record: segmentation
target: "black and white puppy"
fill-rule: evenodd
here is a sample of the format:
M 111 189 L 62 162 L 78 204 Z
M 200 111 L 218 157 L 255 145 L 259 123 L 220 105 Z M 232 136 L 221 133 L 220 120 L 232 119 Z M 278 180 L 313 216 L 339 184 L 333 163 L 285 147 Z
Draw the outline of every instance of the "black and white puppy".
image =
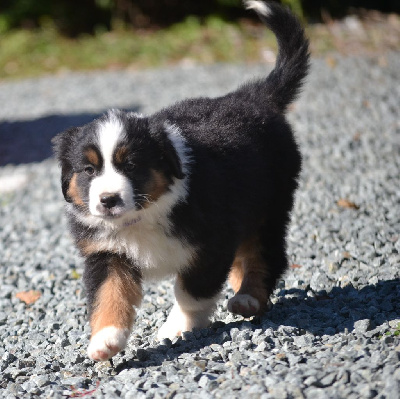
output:
M 134 321 L 135 307 L 139 306 L 142 298 L 142 280 L 175 276 L 175 303 L 167 320 L 158 333 L 159 338 L 171 338 L 186 331 L 207 326 L 220 292 L 228 276 L 235 292 L 228 305 L 229 311 L 248 317 L 264 312 L 277 280 L 287 268 L 286 235 L 301 165 L 301 156 L 284 113 L 298 93 L 309 66 L 308 42 L 299 21 L 288 11 L 275 3 L 259 1 L 245 1 L 246 6 L 255 10 L 277 37 L 279 50 L 275 69 L 265 78 L 251 82 L 222 97 L 188 99 L 147 117 L 115 110 L 84 126 L 70 129 L 58 135 L 54 140 L 56 154 L 62 169 L 62 190 L 67 203 L 67 211 L 73 236 L 85 260 L 84 280 L 87 292 L 92 334 L 88 350 L 89 358 L 96 360 L 106 360 L 125 348 Z

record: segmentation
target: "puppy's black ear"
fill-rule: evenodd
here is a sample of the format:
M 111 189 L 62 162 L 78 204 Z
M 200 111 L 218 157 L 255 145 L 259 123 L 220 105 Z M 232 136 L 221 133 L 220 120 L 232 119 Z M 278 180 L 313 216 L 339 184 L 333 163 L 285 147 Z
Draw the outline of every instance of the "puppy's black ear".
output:
M 62 190 L 64 197 L 67 202 L 72 202 L 72 199 L 69 197 L 68 192 L 70 181 L 73 175 L 73 169 L 71 161 L 71 151 L 76 134 L 80 131 L 78 127 L 68 128 L 65 132 L 60 133 L 52 139 L 53 149 L 55 153 L 57 159 L 61 167 L 61 182 Z
M 157 145 L 161 150 L 162 154 L 162 158 L 171 175 L 179 179 L 183 179 L 185 176 L 185 166 L 188 155 L 184 137 L 181 135 L 180 128 L 168 121 L 162 120 L 150 123 L 149 130 L 152 137 Z
M 179 129 L 176 125 L 172 125 L 168 123 L 164 123 L 164 128 L 166 133 L 166 141 L 164 147 L 164 155 L 171 169 L 173 175 L 179 179 L 183 179 L 185 176 L 182 163 L 187 155 L 186 150 L 185 141 L 181 134 Z
M 185 177 L 181 160 L 177 152 L 177 150 L 174 146 L 170 139 L 166 141 L 164 148 L 164 155 L 165 159 L 168 163 L 174 176 L 179 179 L 183 179 Z

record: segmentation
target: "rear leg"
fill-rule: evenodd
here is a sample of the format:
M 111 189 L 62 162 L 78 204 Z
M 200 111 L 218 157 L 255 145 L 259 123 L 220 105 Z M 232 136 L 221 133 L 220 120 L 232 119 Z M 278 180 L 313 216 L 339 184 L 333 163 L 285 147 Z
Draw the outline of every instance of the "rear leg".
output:
M 203 328 L 209 326 L 210 318 L 215 309 L 218 298 L 226 279 L 232 259 L 229 255 L 222 257 L 217 247 L 214 252 L 209 251 L 205 252 L 206 256 L 199 255 L 197 259 L 197 264 L 180 273 L 177 277 L 175 284 L 175 303 L 165 323 L 158 332 L 158 339 L 168 338 L 172 339 L 175 336 L 180 335 L 185 331 L 190 331 L 196 328 Z M 225 251 L 221 251 L 223 255 Z
M 234 313 L 240 314 L 246 317 L 257 314 L 262 314 L 268 309 L 269 297 L 274 289 L 277 281 L 288 267 L 288 261 L 286 253 L 286 240 L 287 230 L 290 220 L 290 213 L 293 207 L 295 191 L 298 185 L 297 180 L 301 167 L 301 156 L 294 140 L 289 125 L 281 125 L 282 130 L 280 136 L 283 141 L 275 142 L 278 146 L 274 158 L 270 160 L 270 165 L 274 178 L 271 187 L 269 200 L 265 204 L 265 214 L 260 214 L 259 217 L 266 216 L 262 223 L 246 241 L 241 244 L 237 252 L 235 261 L 231 269 L 230 280 L 236 294 L 228 303 L 228 309 Z
M 176 280 L 174 289 L 175 295 L 175 302 L 167 319 L 158 332 L 157 338 L 161 340 L 165 338 L 173 339 L 175 336 L 179 336 L 186 331 L 191 331 L 195 328 L 206 328 L 209 324 L 209 319 L 214 310 L 218 296 L 216 295 L 209 298 L 195 298 L 187 289 L 181 276 L 178 276 Z
M 264 282 L 268 275 L 267 265 L 262 257 L 258 235 L 242 244 L 237 252 L 229 277 L 230 283 L 236 294 L 228 303 L 228 310 L 235 314 L 239 314 L 245 317 L 249 317 L 255 315 L 264 313 L 268 306 L 268 294 Z
M 286 269 L 288 264 L 286 253 L 285 235 L 286 231 L 286 223 L 270 223 L 261 227 L 258 233 L 251 238 L 247 240 L 240 246 L 230 272 L 229 280 L 236 294 L 228 303 L 228 310 L 233 313 L 248 317 L 255 315 L 260 315 L 266 312 L 270 305 L 269 298 L 276 284 L 277 279 L 281 276 Z

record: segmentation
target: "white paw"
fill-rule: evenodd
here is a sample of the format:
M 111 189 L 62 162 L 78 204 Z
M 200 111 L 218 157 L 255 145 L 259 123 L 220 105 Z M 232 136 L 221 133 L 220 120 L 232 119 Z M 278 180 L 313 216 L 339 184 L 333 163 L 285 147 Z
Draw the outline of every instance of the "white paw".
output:
M 159 330 L 157 335 L 157 339 L 161 341 L 163 339 L 167 338 L 172 339 L 186 331 L 191 331 L 195 328 L 203 328 L 209 325 L 209 312 L 204 311 L 194 312 L 183 312 L 179 305 L 175 303 L 166 321 Z
M 180 336 L 183 331 L 186 331 L 185 326 L 185 320 L 186 318 L 179 306 L 175 303 L 166 321 L 159 330 L 157 335 L 157 339 L 161 341 L 166 338 L 172 339 L 177 336 Z
M 120 329 L 113 326 L 104 328 L 95 334 L 91 339 L 88 348 L 87 352 L 90 359 L 97 361 L 102 361 L 106 360 L 110 358 L 120 351 L 125 348 L 130 332 L 128 329 Z
M 157 334 L 157 339 L 160 341 L 167 338 L 171 340 L 177 336 L 180 336 L 182 332 L 180 328 L 167 321 L 162 325 Z
M 257 314 L 260 309 L 260 304 L 258 300 L 250 295 L 246 294 L 237 294 L 229 300 L 228 305 L 228 310 L 233 313 L 241 315 L 244 317 L 249 317 Z

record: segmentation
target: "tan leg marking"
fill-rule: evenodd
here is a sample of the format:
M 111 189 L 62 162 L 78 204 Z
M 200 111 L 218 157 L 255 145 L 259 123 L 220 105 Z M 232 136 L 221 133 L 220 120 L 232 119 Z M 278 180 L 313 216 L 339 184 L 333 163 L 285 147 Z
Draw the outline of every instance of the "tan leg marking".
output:
M 135 313 L 133 306 L 139 306 L 142 298 L 142 289 L 140 283 L 134 281 L 131 272 L 126 264 L 120 261 L 115 261 L 115 263 L 110 267 L 108 277 L 99 289 L 94 305 L 94 310 L 90 322 L 93 336 L 100 330 L 108 326 L 112 326 L 123 329 L 131 329 Z
M 236 294 L 239 290 L 241 286 L 243 279 L 244 276 L 243 261 L 241 258 L 236 257 L 232 266 L 229 276 L 229 282 L 233 289 Z
M 264 313 L 268 306 L 268 302 L 269 294 L 266 289 L 264 282 L 268 275 L 267 266 L 261 255 L 261 248 L 257 237 L 253 237 L 244 242 L 239 248 L 229 276 L 229 280 L 236 294 L 228 303 L 228 308 L 231 312 L 243 315 L 245 317 L 249 317 L 253 315 Z
M 140 304 L 142 297 L 142 291 L 140 283 L 135 281 L 131 274 L 128 266 L 119 260 L 115 260 L 113 265 L 110 266 L 109 272 L 105 281 L 100 288 L 96 296 L 93 313 L 90 321 L 92 333 L 88 349 L 88 356 L 92 359 L 98 361 L 107 360 L 126 347 L 135 314 L 133 307 Z
M 109 249 L 106 244 L 102 245 L 104 244 L 100 241 L 98 239 L 97 241 L 88 239 L 82 239 L 78 241 L 77 240 L 77 245 L 80 251 L 83 256 L 89 256 L 89 255 L 107 250 L 109 253 Z

